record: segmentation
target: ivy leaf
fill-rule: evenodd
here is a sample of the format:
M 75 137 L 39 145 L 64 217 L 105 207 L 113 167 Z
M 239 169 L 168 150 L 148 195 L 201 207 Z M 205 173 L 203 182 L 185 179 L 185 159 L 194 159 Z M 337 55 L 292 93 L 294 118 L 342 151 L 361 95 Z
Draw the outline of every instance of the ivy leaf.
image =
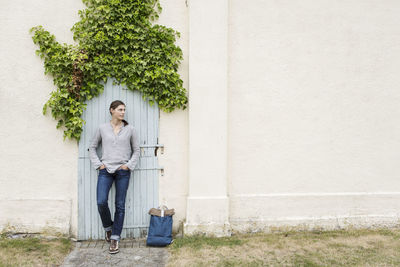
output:
M 80 19 L 71 29 L 73 33 L 73 38 L 77 45 L 61 44 L 57 42 L 55 36 L 46 31 L 41 25 L 29 28 L 29 32 L 33 33 L 32 41 L 40 47 L 34 53 L 44 60 L 44 73 L 52 75 L 54 83 L 58 89 L 52 92 L 49 99 L 43 107 L 42 113 L 45 115 L 49 106 L 53 118 L 58 120 L 57 128 L 64 126 L 64 139 L 69 138 L 79 141 L 83 126 L 85 122 L 81 117 L 86 106 L 85 101 L 89 100 L 103 92 L 108 77 L 113 77 L 130 90 L 138 90 L 143 93 L 143 100 L 149 99 L 149 104 L 153 106 L 156 101 L 162 111 L 170 112 L 177 108 L 186 109 L 188 100 L 185 89 L 177 71 L 183 56 L 182 50 L 175 44 L 176 36 L 180 38 L 180 33 L 163 25 L 152 24 L 159 16 L 162 10 L 159 0 L 142 1 L 138 0 L 125 1 L 115 0 L 81 0 L 88 8 L 77 11 Z

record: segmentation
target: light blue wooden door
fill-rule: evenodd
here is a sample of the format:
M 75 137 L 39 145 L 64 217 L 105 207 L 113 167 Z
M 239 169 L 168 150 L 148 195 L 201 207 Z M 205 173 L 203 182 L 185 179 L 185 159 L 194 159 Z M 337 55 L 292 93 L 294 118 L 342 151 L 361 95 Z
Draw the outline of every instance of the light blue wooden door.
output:
M 121 238 L 137 238 L 146 237 L 150 219 L 149 208 L 158 207 L 158 173 L 160 169 L 157 158 L 157 148 L 162 147 L 158 142 L 159 109 L 156 102 L 153 106 L 142 99 L 142 94 L 137 91 L 133 92 L 120 85 L 112 85 L 113 79 L 108 79 L 103 93 L 99 96 L 87 101 L 87 107 L 83 115 L 85 123 L 79 144 L 78 175 L 78 240 L 104 239 L 104 230 L 98 212 L 96 198 L 96 190 L 98 175 L 98 171 L 93 168 L 89 159 L 88 148 L 91 140 L 99 124 L 111 121 L 109 110 L 110 103 L 115 100 L 121 100 L 126 104 L 125 121 L 134 126 L 139 136 L 141 151 L 139 161 L 131 175 L 130 182 L 126 198 L 125 217 Z M 115 182 L 111 189 L 108 201 L 113 219 L 115 210 Z M 101 143 L 97 153 L 101 159 Z

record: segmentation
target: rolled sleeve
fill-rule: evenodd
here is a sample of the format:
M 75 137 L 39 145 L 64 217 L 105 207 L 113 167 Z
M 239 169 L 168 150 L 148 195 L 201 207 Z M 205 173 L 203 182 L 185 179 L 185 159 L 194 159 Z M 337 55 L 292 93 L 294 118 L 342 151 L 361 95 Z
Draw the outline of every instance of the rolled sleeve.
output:
M 97 169 L 103 165 L 98 156 L 97 153 L 96 148 L 97 150 L 98 145 L 101 141 L 101 137 L 100 130 L 98 127 L 95 134 L 92 138 L 90 142 L 89 149 L 89 157 L 95 169 Z
M 135 129 L 135 128 L 132 127 L 131 142 L 131 144 L 133 148 L 133 153 L 130 159 L 126 164 L 127 167 L 132 171 L 134 170 L 139 160 L 140 152 L 139 140 L 138 135 Z

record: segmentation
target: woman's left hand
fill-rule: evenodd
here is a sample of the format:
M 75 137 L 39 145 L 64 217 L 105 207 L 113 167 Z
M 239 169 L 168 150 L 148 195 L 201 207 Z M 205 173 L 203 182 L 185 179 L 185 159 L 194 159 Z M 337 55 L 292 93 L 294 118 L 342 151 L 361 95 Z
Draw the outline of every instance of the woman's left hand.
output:
M 125 170 L 129 170 L 129 169 L 126 165 L 122 165 L 120 168 Z

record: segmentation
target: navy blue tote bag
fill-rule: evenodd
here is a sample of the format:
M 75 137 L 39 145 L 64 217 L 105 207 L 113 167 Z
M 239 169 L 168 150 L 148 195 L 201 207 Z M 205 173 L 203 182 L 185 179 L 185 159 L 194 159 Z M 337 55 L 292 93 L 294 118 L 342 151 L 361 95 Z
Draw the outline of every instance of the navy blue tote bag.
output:
M 166 246 L 172 243 L 172 226 L 173 222 L 172 217 L 175 214 L 174 209 L 169 209 L 165 205 L 158 209 L 154 208 L 149 210 L 149 214 L 151 215 L 150 222 L 147 239 L 146 244 L 149 246 L 155 246 L 159 247 Z

